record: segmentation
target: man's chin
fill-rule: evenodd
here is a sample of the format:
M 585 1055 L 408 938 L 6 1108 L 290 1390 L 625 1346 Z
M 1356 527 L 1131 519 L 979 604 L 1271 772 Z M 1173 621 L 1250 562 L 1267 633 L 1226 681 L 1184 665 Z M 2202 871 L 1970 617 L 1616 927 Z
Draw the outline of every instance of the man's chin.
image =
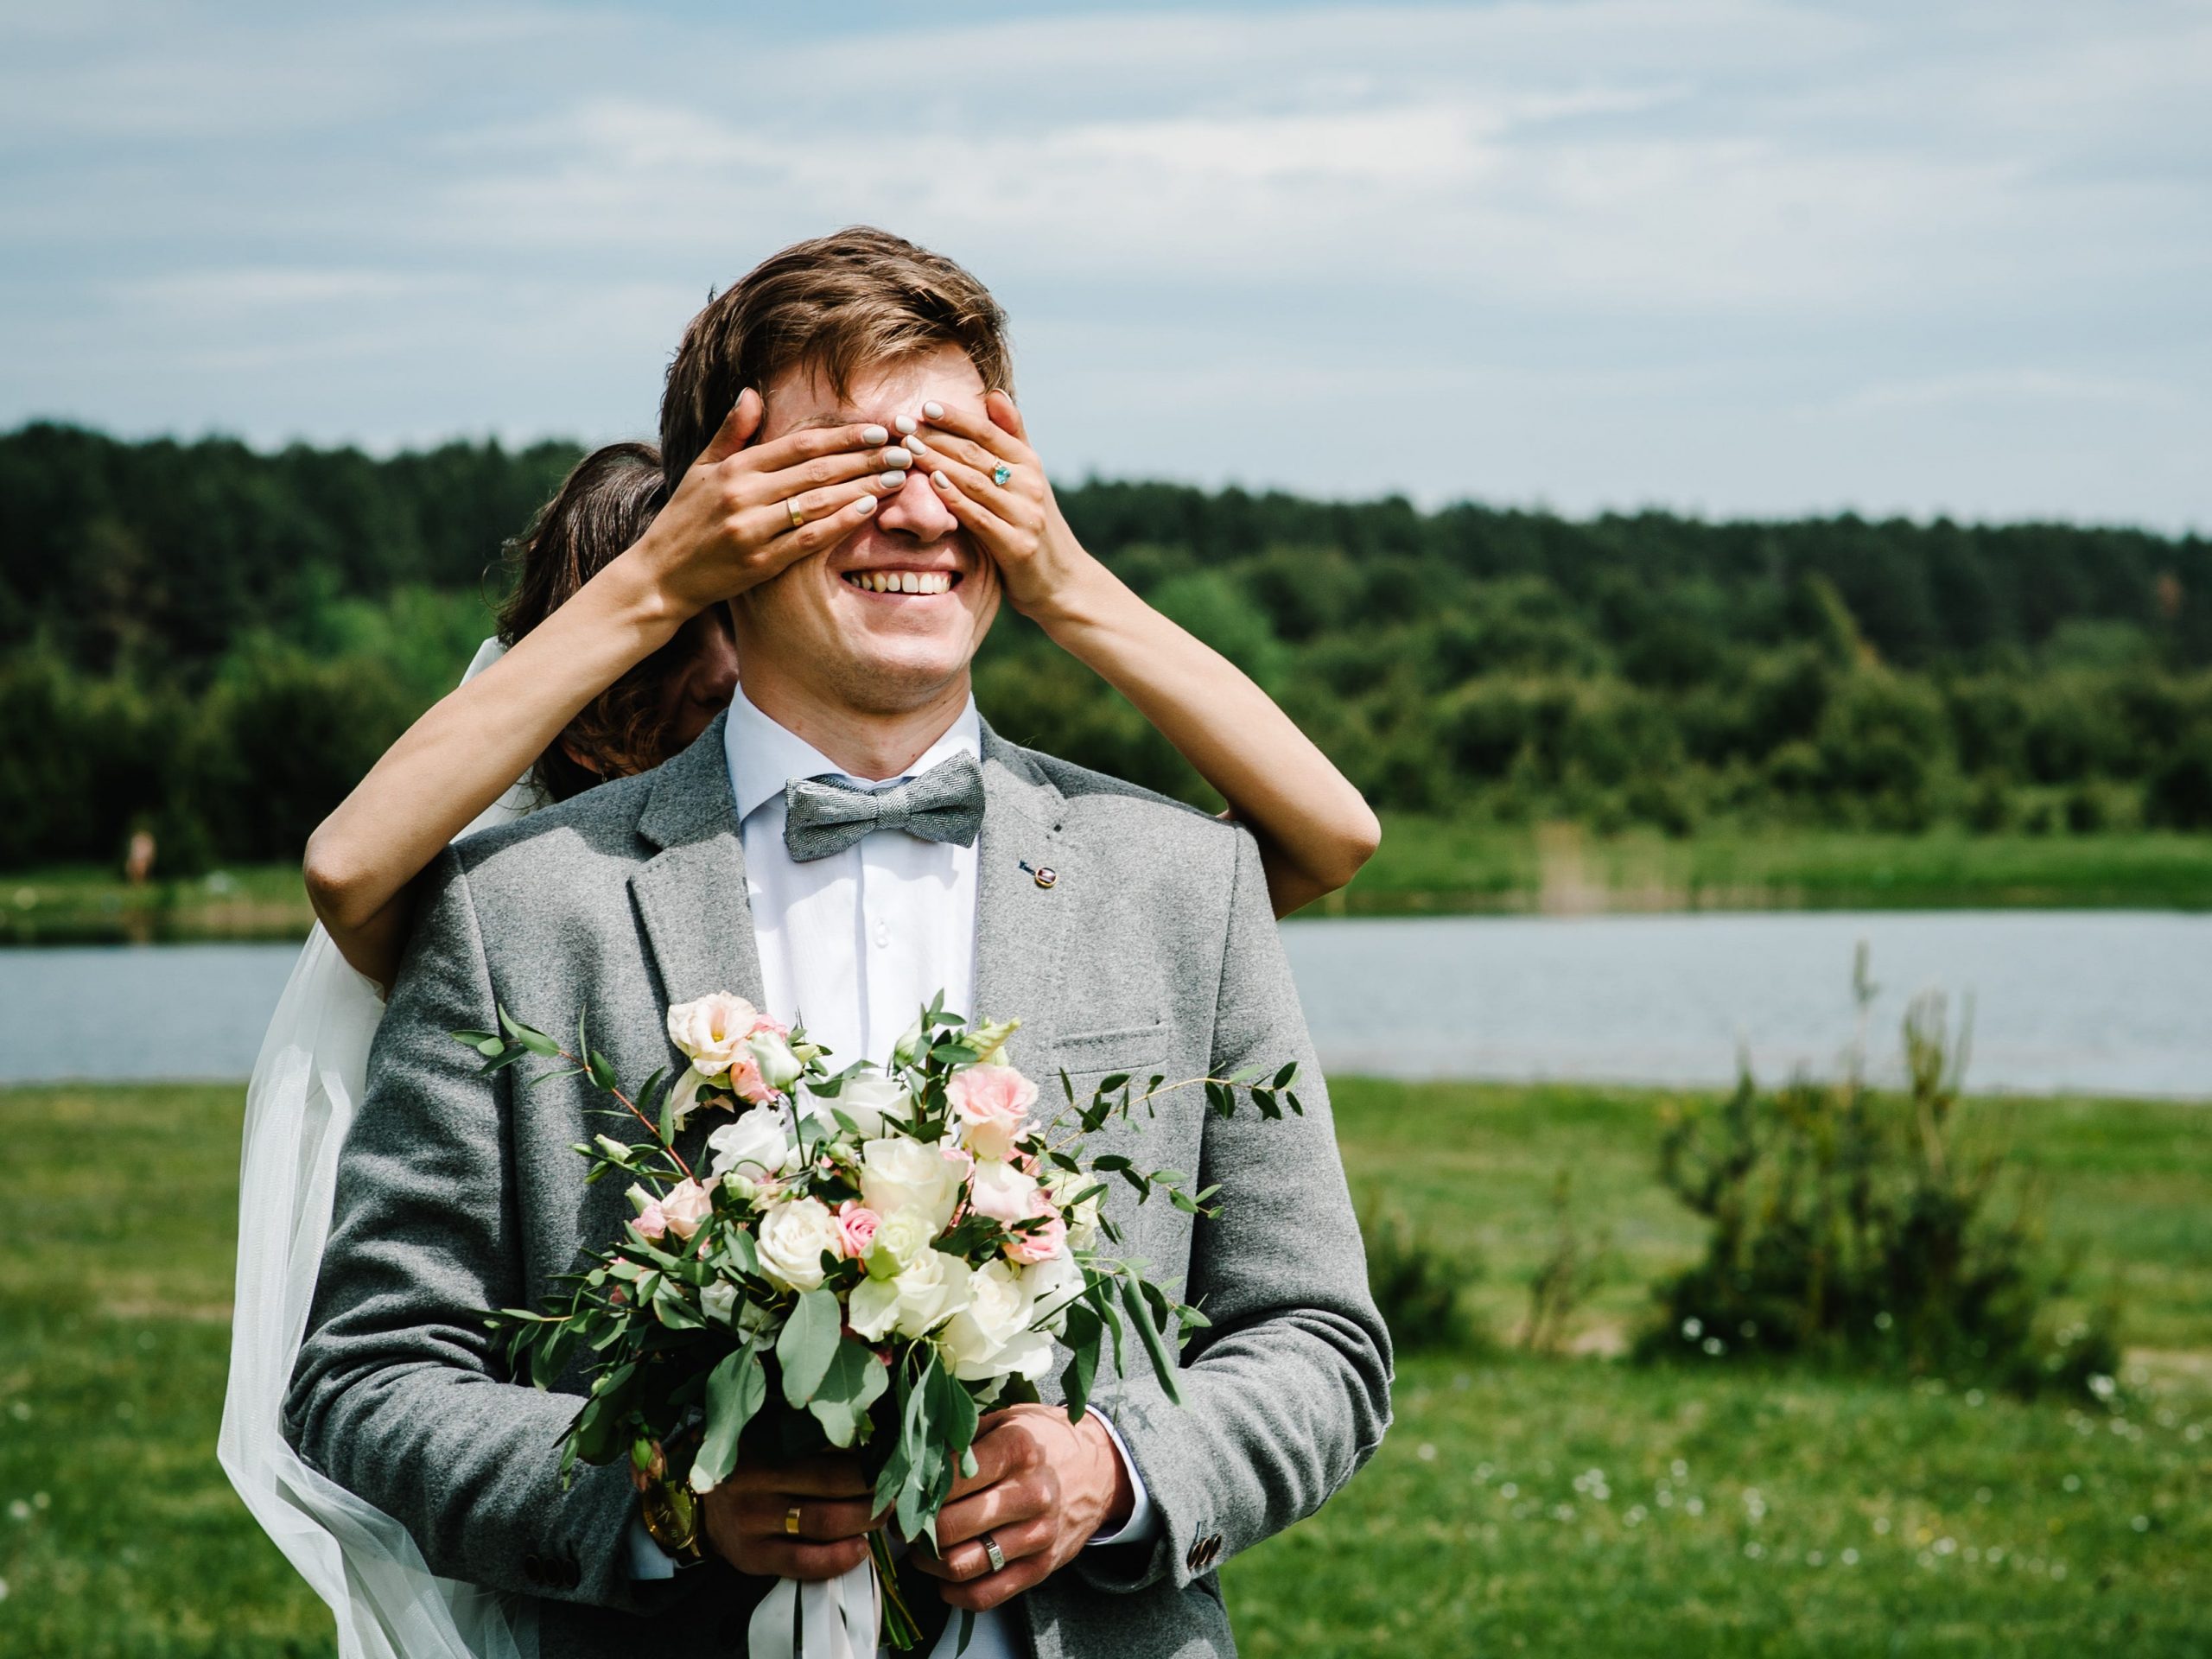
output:
M 852 706 L 873 714 L 900 714 L 929 704 L 957 685 L 965 684 L 971 654 L 940 640 L 894 638 L 862 640 L 847 659 L 841 691 Z

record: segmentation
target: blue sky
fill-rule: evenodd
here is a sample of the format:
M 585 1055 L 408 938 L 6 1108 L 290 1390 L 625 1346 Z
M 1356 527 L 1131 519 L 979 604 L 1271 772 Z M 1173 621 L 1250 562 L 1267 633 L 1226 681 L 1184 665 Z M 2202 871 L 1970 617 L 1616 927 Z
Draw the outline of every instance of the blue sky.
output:
M 2212 8 L 2197 3 L 1828 4 L 1697 0 L 1389 8 L 468 4 L 71 4 L 9 7 L 0 37 L 0 423 L 63 416 L 118 430 L 359 442 L 380 450 L 458 435 L 649 435 L 667 352 L 704 296 L 788 240 L 852 220 L 879 223 L 953 254 L 993 286 L 1014 316 L 1021 399 L 1053 471 L 1279 485 L 1316 493 L 1770 515 L 1835 510 L 2212 525 Z

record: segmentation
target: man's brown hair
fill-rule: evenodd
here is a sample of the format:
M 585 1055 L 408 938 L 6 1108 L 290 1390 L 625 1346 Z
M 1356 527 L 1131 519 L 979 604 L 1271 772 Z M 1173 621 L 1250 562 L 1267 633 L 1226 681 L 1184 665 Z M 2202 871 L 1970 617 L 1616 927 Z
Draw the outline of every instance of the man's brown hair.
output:
M 802 364 L 817 367 L 842 398 L 855 370 L 950 344 L 965 353 L 987 388 L 1013 390 L 1006 315 L 981 283 L 955 262 L 876 228 L 855 226 L 793 245 L 766 260 L 703 308 L 690 323 L 669 370 L 660 418 L 664 472 L 671 492 L 708 444 L 745 387 L 764 392 L 773 379 Z

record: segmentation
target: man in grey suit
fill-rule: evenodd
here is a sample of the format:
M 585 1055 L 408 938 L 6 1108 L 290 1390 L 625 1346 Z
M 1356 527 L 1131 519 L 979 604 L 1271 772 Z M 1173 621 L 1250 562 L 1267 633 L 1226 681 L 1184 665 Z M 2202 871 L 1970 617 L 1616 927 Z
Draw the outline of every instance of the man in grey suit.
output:
M 967 1013 L 1021 1020 L 1009 1058 L 1030 1076 L 1214 1075 L 1300 1061 L 1304 1117 L 1216 1116 L 1187 1089 L 1125 1134 L 1143 1160 L 1221 1186 L 1213 1218 L 1112 1198 L 1127 1247 L 1210 1315 L 1184 1355 L 1179 1408 L 1143 1375 L 1104 1389 L 1081 1426 L 1047 1404 L 993 1414 L 922 1567 L 943 1581 L 943 1603 L 980 1613 L 972 1655 L 1161 1656 L 1234 1651 L 1214 1570 L 1221 1560 L 1310 1513 L 1357 1471 L 1388 1427 L 1389 1363 L 1321 1086 L 1249 834 L 1160 797 L 1004 741 L 976 720 L 968 667 L 1006 592 L 1073 546 L 1008 405 L 1002 315 L 957 265 L 879 232 L 854 230 L 785 250 L 695 318 L 671 372 L 662 437 L 672 480 L 698 461 L 746 387 L 766 391 L 761 442 L 819 429 L 825 448 L 857 424 L 899 428 L 912 474 L 873 489 L 729 505 L 804 520 L 849 509 L 852 531 L 734 601 L 743 685 L 731 712 L 672 761 L 451 848 L 436 868 L 372 1058 L 368 1091 L 342 1159 L 332 1234 L 286 1412 L 286 1434 L 310 1464 L 404 1522 L 434 1572 L 524 1597 L 547 1656 L 740 1652 L 750 1610 L 773 1577 L 831 1577 L 864 1554 L 868 1486 L 849 1464 L 742 1467 L 705 1501 L 703 1560 L 678 1560 L 648 1537 L 625 1468 L 583 1469 L 564 1487 L 556 1446 L 575 1402 L 512 1381 L 483 1319 L 486 1309 L 536 1305 L 584 1247 L 616 1236 L 627 1205 L 611 1183 L 587 1188 L 573 1146 L 601 1128 L 598 1096 L 575 1079 L 531 1090 L 510 1070 L 487 1078 L 450 1032 L 494 1027 L 496 1006 L 552 1031 L 588 1013 L 594 1041 L 632 1078 L 668 1065 L 667 1006 L 727 989 L 829 1038 L 837 1060 L 877 1058 L 934 988 Z

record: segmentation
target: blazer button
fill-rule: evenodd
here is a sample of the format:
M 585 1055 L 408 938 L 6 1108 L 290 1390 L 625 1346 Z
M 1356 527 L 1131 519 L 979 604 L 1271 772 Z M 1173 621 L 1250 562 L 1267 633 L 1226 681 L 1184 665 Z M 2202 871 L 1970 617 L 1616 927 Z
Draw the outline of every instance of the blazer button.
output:
M 581 1570 L 579 1563 L 573 1556 L 563 1559 L 560 1585 L 564 1589 L 574 1590 L 579 1586 L 581 1580 Z
M 545 1582 L 545 1567 L 543 1558 L 534 1552 L 525 1555 L 523 1564 L 523 1572 L 526 1580 L 533 1586 L 542 1586 Z

